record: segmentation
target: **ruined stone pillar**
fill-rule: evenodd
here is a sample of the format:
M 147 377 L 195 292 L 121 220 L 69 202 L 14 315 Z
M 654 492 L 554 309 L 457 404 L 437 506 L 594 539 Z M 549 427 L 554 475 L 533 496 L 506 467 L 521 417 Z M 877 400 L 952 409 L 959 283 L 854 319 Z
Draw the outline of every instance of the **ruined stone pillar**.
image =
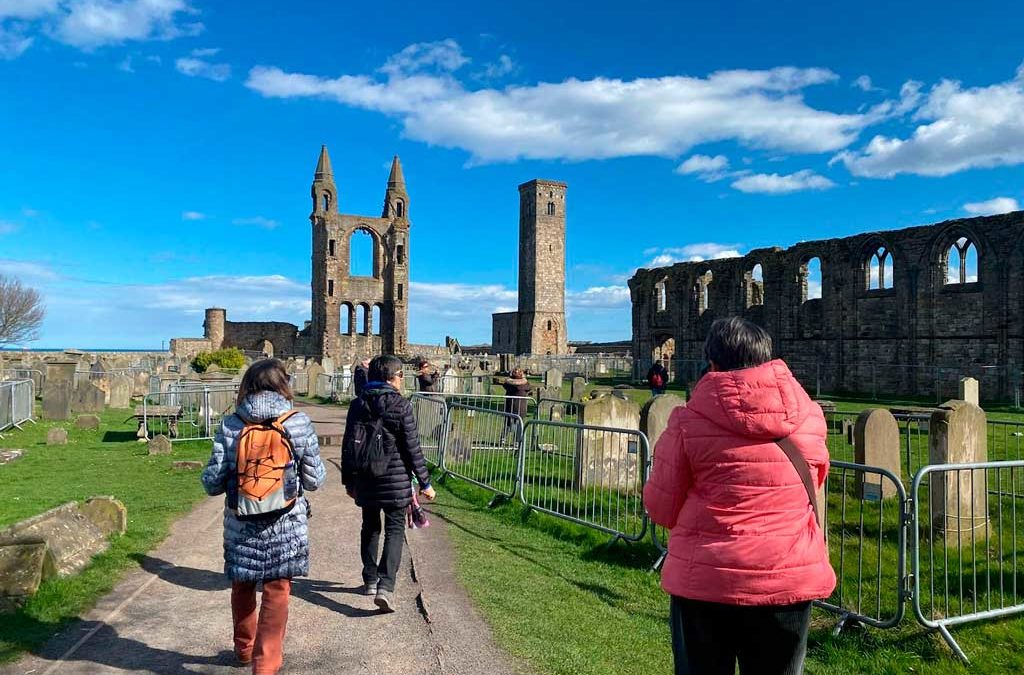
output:
M 958 542 L 985 539 L 988 535 L 987 497 L 986 472 L 982 470 L 936 471 L 929 476 L 930 508 L 933 532 L 938 537 L 944 537 L 952 545 Z M 931 415 L 929 429 L 929 464 L 955 464 L 987 461 L 987 441 L 986 414 L 978 405 L 962 400 L 952 400 L 945 403 Z

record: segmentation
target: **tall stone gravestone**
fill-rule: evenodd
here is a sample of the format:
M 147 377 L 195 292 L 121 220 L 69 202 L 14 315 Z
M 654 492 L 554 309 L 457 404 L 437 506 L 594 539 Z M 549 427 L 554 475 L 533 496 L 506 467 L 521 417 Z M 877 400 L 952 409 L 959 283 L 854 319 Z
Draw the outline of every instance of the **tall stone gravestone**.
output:
M 335 370 L 334 360 L 330 357 L 323 357 L 321 360 L 321 367 L 323 368 L 323 372 L 327 374 L 334 374 Z
M 90 381 L 80 381 L 76 387 L 72 401 L 72 412 L 77 413 L 98 413 L 103 411 L 105 405 L 106 393 L 99 387 L 94 384 Z
M 970 377 L 964 377 L 959 382 L 959 399 L 971 403 L 976 406 L 980 406 L 980 398 L 979 383 L 977 379 Z
M 962 470 L 958 471 L 937 471 L 929 474 L 930 511 L 932 515 L 932 528 L 936 536 L 945 537 L 949 545 L 956 545 L 958 541 L 984 540 L 988 536 L 987 497 L 987 479 L 985 470 Z M 953 400 L 945 403 L 932 413 L 929 425 L 929 464 L 955 464 L 987 461 L 987 424 L 985 412 L 978 406 L 963 400 Z
M 571 388 L 570 399 L 574 401 L 582 401 L 584 396 L 587 382 L 584 377 L 577 376 L 572 379 Z
M 72 402 L 74 395 L 74 383 L 77 361 L 53 361 L 46 364 L 46 378 L 43 390 L 43 415 L 48 420 L 66 420 L 70 418 L 72 410 Z
M 120 409 L 129 408 L 131 404 L 131 398 L 134 385 L 134 381 L 132 377 L 127 375 L 115 375 L 110 381 L 110 387 L 108 404 L 111 408 Z
M 547 388 L 554 388 L 561 389 L 564 375 L 562 371 L 556 368 L 549 368 L 544 374 L 544 386 Z
M 854 429 L 854 455 L 856 463 L 888 470 L 901 481 L 901 442 L 899 426 L 895 418 L 888 409 L 868 409 L 861 412 L 856 421 Z M 858 497 L 866 500 L 875 501 L 898 496 L 897 487 L 892 481 L 878 474 L 865 472 L 859 474 L 857 489 Z
M 644 467 L 643 452 L 637 435 L 633 434 L 595 430 L 581 431 L 575 468 L 575 488 L 580 489 L 599 487 L 628 492 L 636 491 L 639 487 Z M 584 425 L 629 430 L 639 430 L 640 416 L 639 407 L 630 401 L 611 396 L 604 396 L 583 405 L 582 421 Z
M 321 392 L 324 385 L 321 381 L 326 379 L 319 376 L 325 373 L 323 367 L 319 364 L 314 362 L 307 367 L 306 372 L 308 383 L 307 387 L 309 395 L 314 396 L 324 396 Z
M 647 437 L 652 454 L 655 453 L 657 443 L 668 424 L 673 411 L 678 407 L 685 406 L 686 400 L 674 394 L 664 394 L 650 399 L 641 409 L 640 428 Z
M 475 395 L 483 395 L 491 393 L 488 385 L 489 381 L 489 377 L 487 372 L 477 366 L 471 373 L 472 379 L 472 389 L 471 393 Z

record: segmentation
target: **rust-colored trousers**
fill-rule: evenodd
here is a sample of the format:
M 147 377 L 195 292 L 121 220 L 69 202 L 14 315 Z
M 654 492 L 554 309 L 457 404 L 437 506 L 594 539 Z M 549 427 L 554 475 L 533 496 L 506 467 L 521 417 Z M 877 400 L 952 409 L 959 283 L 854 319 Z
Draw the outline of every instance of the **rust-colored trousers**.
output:
M 263 581 L 262 601 L 257 615 L 256 583 L 232 582 L 231 602 L 234 628 L 234 651 L 245 662 L 251 658 L 255 675 L 275 675 L 280 668 L 283 660 L 283 646 L 288 616 L 288 605 L 291 586 L 290 578 Z

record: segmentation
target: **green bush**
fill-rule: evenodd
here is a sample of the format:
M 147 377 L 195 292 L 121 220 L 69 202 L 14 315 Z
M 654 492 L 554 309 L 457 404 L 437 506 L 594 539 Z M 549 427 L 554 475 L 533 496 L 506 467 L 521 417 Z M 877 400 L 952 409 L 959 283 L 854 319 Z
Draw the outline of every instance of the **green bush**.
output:
M 227 348 L 212 352 L 203 352 L 196 355 L 192 362 L 192 367 L 196 372 L 201 373 L 205 372 L 211 365 L 215 365 L 224 370 L 237 370 L 241 368 L 245 365 L 245 357 L 242 351 L 236 348 Z

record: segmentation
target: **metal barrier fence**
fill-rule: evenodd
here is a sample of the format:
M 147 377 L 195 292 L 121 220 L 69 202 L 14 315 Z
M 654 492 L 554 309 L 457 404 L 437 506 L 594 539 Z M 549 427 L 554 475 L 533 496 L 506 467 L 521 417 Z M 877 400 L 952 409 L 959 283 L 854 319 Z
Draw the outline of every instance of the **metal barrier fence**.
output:
M 997 462 L 931 465 L 922 468 L 913 479 L 911 492 L 914 515 L 912 575 L 913 583 L 913 609 L 918 621 L 927 627 L 937 629 L 954 653 L 966 662 L 967 657 L 948 630 L 952 626 L 1024 612 L 1024 584 L 1018 562 L 1024 565 L 1024 537 L 1020 534 L 1019 510 L 1024 520 L 1024 460 Z
M 532 509 L 614 535 L 618 539 L 634 542 L 640 541 L 646 534 L 648 521 L 642 502 L 649 451 L 646 437 L 640 431 L 549 421 L 530 420 L 525 426 L 519 484 L 521 501 Z
M 555 421 L 560 421 L 572 423 L 582 423 L 582 415 L 583 405 L 581 402 L 568 400 L 547 398 L 540 398 L 537 403 L 536 418 L 540 420 Z
M 211 386 L 198 385 L 176 387 L 170 391 L 146 394 L 140 410 L 136 408 L 137 415 L 141 412 L 139 438 L 150 438 L 160 434 L 168 436 L 172 441 L 204 440 L 213 438 L 224 416 L 233 412 L 238 385 L 222 386 Z
M 8 367 L 0 371 L 0 381 L 25 380 L 29 380 L 33 381 L 34 391 L 38 396 L 42 391 L 43 385 L 45 381 L 45 375 L 43 371 L 36 369 L 28 368 Z
M 444 449 L 441 455 L 441 466 L 445 472 L 510 499 L 516 494 L 519 483 L 519 470 L 522 447 L 523 421 L 518 415 L 477 407 L 455 404 L 448 407 Z
M 420 446 L 426 461 L 435 467 L 440 467 L 442 451 L 444 444 L 444 436 L 448 421 L 447 416 L 448 409 L 443 396 L 429 393 L 414 393 L 410 398 L 417 424 Z
M 599 377 L 629 377 L 633 370 L 633 361 L 631 357 L 586 354 L 556 355 L 527 355 L 511 357 L 510 367 L 518 367 L 532 374 L 540 374 L 549 369 L 556 368 L 566 374 L 580 375 L 588 378 Z
M 33 422 L 33 408 L 35 400 L 34 385 L 31 379 L 13 380 L 0 382 L 0 432 L 13 428 L 20 429 L 25 422 Z

